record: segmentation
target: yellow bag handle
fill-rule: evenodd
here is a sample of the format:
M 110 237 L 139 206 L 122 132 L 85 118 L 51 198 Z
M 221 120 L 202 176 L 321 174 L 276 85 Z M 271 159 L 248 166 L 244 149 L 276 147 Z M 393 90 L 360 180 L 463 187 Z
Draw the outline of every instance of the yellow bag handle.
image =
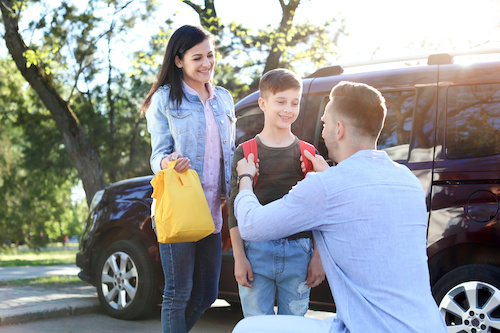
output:
M 180 173 L 179 173 L 174 170 L 176 175 L 182 186 L 189 187 L 193 186 L 192 183 L 192 177 L 188 176 L 188 169 L 186 172 Z M 172 169 L 173 170 L 177 162 L 177 160 L 173 160 L 168 162 L 168 169 Z

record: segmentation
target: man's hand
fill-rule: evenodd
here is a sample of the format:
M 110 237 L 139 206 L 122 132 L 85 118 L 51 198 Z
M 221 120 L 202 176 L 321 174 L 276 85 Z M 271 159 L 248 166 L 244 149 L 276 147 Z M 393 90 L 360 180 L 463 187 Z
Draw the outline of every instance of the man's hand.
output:
M 321 155 L 317 154 L 314 157 L 309 151 L 305 150 L 304 155 L 307 159 L 311 161 L 313 166 L 313 171 L 317 172 L 321 172 L 327 170 L 329 167 L 328 163 L 325 160 Z M 300 158 L 302 171 L 305 172 L 305 167 L 302 156 Z
M 248 260 L 245 255 L 244 259 L 243 257 L 237 260 L 235 259 L 234 273 L 236 281 L 242 286 L 251 288 L 254 286 L 252 285 L 253 279 L 253 274 L 250 262 Z
M 323 282 L 325 278 L 325 274 L 321 261 L 319 254 L 317 250 L 315 250 L 313 255 L 309 263 L 308 267 L 308 271 L 306 283 L 309 287 L 313 288 L 317 286 Z
M 252 175 L 253 178 L 258 171 L 258 162 L 257 160 L 257 165 L 254 161 L 254 156 L 252 153 L 248 155 L 248 161 L 246 158 L 242 158 L 237 164 L 237 168 L 236 168 L 238 175 L 241 175 L 246 173 Z

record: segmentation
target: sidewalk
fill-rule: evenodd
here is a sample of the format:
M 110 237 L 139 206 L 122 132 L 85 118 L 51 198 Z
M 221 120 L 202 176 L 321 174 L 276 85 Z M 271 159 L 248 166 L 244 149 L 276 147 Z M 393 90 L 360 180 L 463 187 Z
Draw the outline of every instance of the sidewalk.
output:
M 42 319 L 77 315 L 94 312 L 98 311 L 100 307 L 97 296 L 95 287 L 90 285 L 75 285 L 77 286 L 61 287 L 50 286 L 46 287 L 37 287 L 27 286 L 10 288 L 4 287 L 0 287 L 0 326 L 24 323 Z M 75 275 L 80 271 L 75 265 L 63 265 L 61 266 L 11 267 L 0 267 L 0 280 L 10 280 L 31 278 L 39 276 L 56 275 Z

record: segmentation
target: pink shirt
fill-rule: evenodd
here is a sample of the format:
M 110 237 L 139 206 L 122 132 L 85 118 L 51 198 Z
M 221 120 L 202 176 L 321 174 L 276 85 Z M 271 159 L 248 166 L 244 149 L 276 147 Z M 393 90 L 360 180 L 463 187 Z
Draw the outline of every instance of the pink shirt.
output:
M 215 233 L 219 233 L 222 227 L 221 196 L 221 170 L 222 156 L 221 141 L 218 126 L 216 122 L 211 103 L 214 100 L 215 96 L 212 86 L 207 84 L 210 95 L 204 106 L 205 119 L 206 123 L 205 150 L 203 173 L 203 178 L 201 182 L 215 225 Z M 197 92 L 189 86 L 183 81 L 183 89 L 190 94 L 199 96 Z

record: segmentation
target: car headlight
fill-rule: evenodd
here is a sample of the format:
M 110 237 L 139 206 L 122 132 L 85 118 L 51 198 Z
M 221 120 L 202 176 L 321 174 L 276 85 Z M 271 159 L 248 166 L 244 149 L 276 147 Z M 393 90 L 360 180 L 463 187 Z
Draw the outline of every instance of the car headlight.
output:
M 103 196 L 104 192 L 104 190 L 100 190 L 95 193 L 95 194 L 90 205 L 89 210 L 91 212 L 95 209 L 101 200 Z

